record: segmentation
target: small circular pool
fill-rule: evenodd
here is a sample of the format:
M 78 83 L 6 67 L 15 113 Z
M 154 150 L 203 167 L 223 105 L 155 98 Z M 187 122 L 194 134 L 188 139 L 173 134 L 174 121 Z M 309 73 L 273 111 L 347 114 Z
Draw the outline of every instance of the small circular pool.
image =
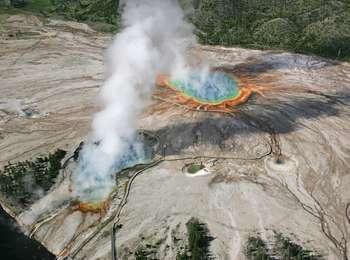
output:
M 222 72 L 211 72 L 203 76 L 201 73 L 193 72 L 185 79 L 170 79 L 170 86 L 180 92 L 184 95 L 194 99 L 199 103 L 210 104 L 219 104 L 223 102 L 237 98 L 240 94 L 240 90 L 238 86 L 238 82 L 232 77 Z

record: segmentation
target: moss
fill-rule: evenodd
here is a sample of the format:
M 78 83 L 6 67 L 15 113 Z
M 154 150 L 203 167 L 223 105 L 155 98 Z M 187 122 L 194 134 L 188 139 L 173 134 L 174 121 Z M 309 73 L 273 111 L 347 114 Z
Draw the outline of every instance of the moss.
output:
M 50 154 L 46 157 L 39 157 L 32 161 L 19 162 L 5 166 L 3 171 L 0 171 L 0 192 L 6 196 L 15 205 L 26 208 L 42 196 L 47 193 L 54 183 L 61 167 L 61 162 L 67 152 L 59 149 L 52 154 Z

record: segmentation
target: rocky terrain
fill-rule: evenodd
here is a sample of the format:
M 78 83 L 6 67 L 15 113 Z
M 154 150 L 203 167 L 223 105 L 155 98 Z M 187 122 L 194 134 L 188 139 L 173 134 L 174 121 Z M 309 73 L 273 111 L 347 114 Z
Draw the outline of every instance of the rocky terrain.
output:
M 210 244 L 211 254 L 217 259 L 245 259 L 246 242 L 251 235 L 258 234 L 264 241 L 269 241 L 275 232 L 282 233 L 296 243 L 320 255 L 325 259 L 348 259 L 350 238 L 350 64 L 313 57 L 276 51 L 259 51 L 234 48 L 199 46 L 197 51 L 213 66 L 234 74 L 243 81 L 261 87 L 263 93 L 252 96 L 247 102 L 230 113 L 216 113 L 192 110 L 175 104 L 167 99 L 155 99 L 139 120 L 140 133 L 153 140 L 152 144 L 157 152 L 150 164 L 128 169 L 118 175 L 116 187 L 107 212 L 83 212 L 74 208 L 70 195 L 70 175 L 78 164 L 72 157 L 80 142 L 86 138 L 93 112 L 97 110 L 95 99 L 103 79 L 103 53 L 112 36 L 97 33 L 84 24 L 41 19 L 28 15 L 1 15 L 0 34 L 0 164 L 2 168 L 10 162 L 23 161 L 46 155 L 58 148 L 68 151 L 64 164 L 55 184 L 46 195 L 24 210 L 9 205 L 3 195 L 2 206 L 16 218 L 27 234 L 40 242 L 61 259 L 109 259 L 114 255 L 121 259 L 134 259 L 139 247 L 152 248 L 153 259 L 173 259 L 186 245 L 186 223 L 193 217 L 206 224 L 213 239 Z M 189 173 L 189 166 L 200 163 L 202 169 L 195 174 Z

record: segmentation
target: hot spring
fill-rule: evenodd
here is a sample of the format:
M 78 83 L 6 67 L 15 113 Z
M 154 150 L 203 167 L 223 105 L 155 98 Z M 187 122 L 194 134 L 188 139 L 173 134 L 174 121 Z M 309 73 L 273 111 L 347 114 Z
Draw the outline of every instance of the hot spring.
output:
M 159 75 L 156 82 L 158 86 L 163 87 L 163 91 L 159 93 L 155 93 L 154 97 L 159 98 L 164 101 L 164 97 L 171 103 L 180 105 L 195 110 L 203 110 L 207 111 L 231 113 L 233 111 L 233 107 L 245 103 L 249 98 L 253 92 L 258 92 L 258 88 L 250 85 L 242 84 L 242 81 L 230 74 L 218 71 L 202 72 L 194 70 L 179 78 L 165 75 Z
M 155 141 L 152 137 L 140 132 L 135 139 L 129 141 L 121 155 L 115 158 L 111 158 L 113 162 L 112 166 L 104 168 L 99 165 L 92 165 L 89 161 L 91 157 L 91 153 L 81 153 L 79 156 L 79 166 L 72 176 L 72 180 L 77 199 L 81 202 L 88 203 L 100 203 L 101 201 L 105 201 L 116 186 L 116 174 L 127 168 L 140 164 L 145 164 L 150 162 L 154 156 L 155 152 Z M 99 154 L 99 142 L 93 144 L 89 144 L 90 147 L 85 148 L 86 151 L 93 151 L 96 156 L 101 156 L 101 163 L 104 163 L 105 158 Z
M 240 90 L 238 86 L 238 82 L 233 77 L 221 72 L 211 72 L 204 76 L 197 72 L 193 72 L 185 79 L 181 79 L 171 78 L 169 82 L 171 87 L 182 93 L 182 94 L 195 100 L 199 103 L 216 105 L 236 98 L 240 95 Z

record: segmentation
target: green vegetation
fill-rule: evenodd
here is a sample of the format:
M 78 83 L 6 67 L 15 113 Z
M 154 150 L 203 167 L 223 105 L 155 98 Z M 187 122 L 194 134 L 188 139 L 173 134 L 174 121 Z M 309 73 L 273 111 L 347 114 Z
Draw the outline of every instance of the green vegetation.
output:
M 204 168 L 205 168 L 203 164 L 198 164 L 194 163 L 190 165 L 189 165 L 187 169 L 187 172 L 191 174 L 195 174 L 196 173 Z
M 113 32 L 118 30 L 120 22 L 120 16 L 118 10 L 119 1 L 115 0 L 0 0 L 0 6 L 7 6 L 7 12 L 13 13 L 15 12 L 28 11 L 36 14 L 40 14 L 46 16 L 61 17 L 70 20 L 81 22 L 85 22 L 91 25 L 95 29 L 103 31 Z
M 3 7 L 12 8 L 19 8 L 17 9 L 22 10 L 31 11 L 37 13 L 43 13 L 52 11 L 54 7 L 53 2 L 50 0 L 4 0 L 0 0 L 0 7 L 3 6 Z M 13 9 L 9 10 L 12 11 L 16 11 Z
M 328 57 L 342 59 L 350 59 L 350 1 L 346 0 L 237 0 L 180 0 L 188 15 L 188 19 L 196 26 L 196 33 L 201 43 L 206 44 L 247 47 L 265 49 L 277 48 L 306 53 L 312 53 Z M 120 15 L 118 11 L 119 1 L 115 0 L 0 0 L 0 4 L 37 12 L 47 15 L 60 15 L 70 20 L 83 21 L 94 25 L 98 28 L 109 31 L 117 31 L 120 25 Z
M 51 154 L 46 157 L 39 157 L 32 161 L 19 162 L 5 166 L 3 171 L 0 171 L 0 192 L 8 198 L 13 203 L 22 207 L 27 207 L 47 192 L 52 187 L 61 168 L 61 162 L 67 153 L 65 151 L 58 149 L 55 153 Z
M 148 256 L 149 254 L 145 248 L 141 247 L 140 247 L 136 250 L 135 255 L 135 259 L 138 260 L 145 260 L 149 259 Z
M 335 58 L 350 58 L 350 2 L 345 0 L 292 0 L 288 1 L 284 0 L 203 0 L 195 1 L 197 6 L 190 16 L 197 29 L 197 34 L 201 42 L 205 44 L 214 44 L 231 46 L 236 45 L 257 48 L 279 48 L 291 50 L 299 52 L 307 52 Z
M 267 244 L 258 236 L 249 237 L 246 244 L 246 248 L 245 252 L 246 256 L 249 260 L 274 260 L 278 259 L 287 260 L 319 260 L 324 259 L 320 256 L 315 254 L 309 250 L 305 249 L 291 241 L 290 239 L 285 237 L 279 233 L 275 233 L 274 240 L 268 248 Z
M 270 260 L 275 259 L 269 255 L 269 251 L 267 246 L 265 242 L 259 237 L 249 237 L 247 242 L 246 245 L 246 255 L 249 260 Z
M 114 25 L 116 30 L 119 23 L 120 17 L 118 11 L 118 7 L 119 1 L 115 0 L 87 0 L 83 1 L 79 0 L 52 0 L 53 4 L 56 8 L 55 11 L 63 14 L 68 19 L 80 21 L 86 21 L 95 22 L 106 23 Z
M 186 224 L 187 230 L 188 240 L 188 244 L 183 252 L 179 252 L 176 258 L 178 260 L 200 260 L 211 259 L 210 249 L 209 251 L 210 242 L 214 239 L 210 235 L 207 226 L 199 221 L 198 219 L 193 218 Z

